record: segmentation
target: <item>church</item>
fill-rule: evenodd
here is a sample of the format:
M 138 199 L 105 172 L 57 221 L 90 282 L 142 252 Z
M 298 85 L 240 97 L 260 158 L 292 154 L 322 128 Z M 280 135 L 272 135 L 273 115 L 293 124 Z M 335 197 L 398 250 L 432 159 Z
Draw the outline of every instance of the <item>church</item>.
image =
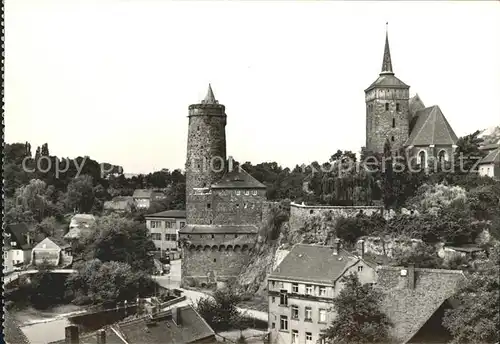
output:
M 385 143 L 389 140 L 393 154 L 404 148 L 409 156 L 417 159 L 420 166 L 427 167 L 431 158 L 440 161 L 449 161 L 456 147 L 457 137 L 449 123 L 438 105 L 426 107 L 418 95 L 409 98 L 409 86 L 394 75 L 390 51 L 388 34 L 386 31 L 385 46 L 381 71 L 378 77 L 365 91 L 366 115 L 366 141 L 365 152 L 383 153 Z

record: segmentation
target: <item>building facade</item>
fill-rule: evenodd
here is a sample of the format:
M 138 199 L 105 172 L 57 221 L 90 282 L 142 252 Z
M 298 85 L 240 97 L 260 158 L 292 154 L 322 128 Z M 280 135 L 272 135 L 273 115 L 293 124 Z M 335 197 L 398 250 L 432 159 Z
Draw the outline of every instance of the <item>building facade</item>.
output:
M 397 154 L 403 149 L 407 150 L 407 155 L 419 165 L 426 168 L 432 167 L 432 163 L 438 162 L 442 164 L 450 160 L 456 147 L 457 137 L 438 105 L 426 107 L 418 95 L 410 98 L 410 86 L 405 83 L 395 76 L 390 52 L 388 34 L 386 36 L 382 67 L 379 77 L 365 90 L 366 116 L 366 143 L 365 150 L 372 153 L 383 153 L 385 144 L 389 143 L 393 154 Z
M 485 176 L 499 180 L 500 180 L 500 148 L 495 148 L 497 149 L 490 150 L 486 156 L 480 161 L 478 167 L 478 171 L 480 176 Z
M 189 106 L 189 121 L 186 166 L 186 226 L 178 232 L 183 246 L 182 283 L 196 283 L 207 284 L 237 276 L 250 257 L 249 253 L 254 245 L 262 219 L 263 205 L 266 199 L 266 186 L 257 181 L 239 166 L 234 165 L 232 158 L 226 159 L 226 137 L 225 133 L 226 119 L 225 108 L 215 98 L 210 84 L 207 94 L 202 103 Z
M 5 226 L 4 235 L 3 256 L 4 260 L 3 269 L 4 273 L 13 271 L 14 267 L 24 265 L 29 263 L 31 259 L 31 254 L 33 242 L 29 227 L 24 223 L 18 223 L 16 224 L 10 224 Z
M 146 222 L 146 226 L 151 235 L 151 238 L 157 249 L 162 251 L 167 250 L 177 250 L 179 240 L 178 233 L 186 224 L 186 212 L 182 210 L 167 210 L 159 213 L 151 214 L 145 216 Z
M 296 244 L 280 264 L 268 277 L 269 327 L 271 343 L 315 344 L 320 341 L 321 332 L 327 328 L 336 315 L 332 302 L 343 288 L 342 277 L 352 273 L 357 274 L 361 282 L 376 284 L 377 276 L 374 266 L 361 258 L 342 249 L 339 240 L 332 246 Z

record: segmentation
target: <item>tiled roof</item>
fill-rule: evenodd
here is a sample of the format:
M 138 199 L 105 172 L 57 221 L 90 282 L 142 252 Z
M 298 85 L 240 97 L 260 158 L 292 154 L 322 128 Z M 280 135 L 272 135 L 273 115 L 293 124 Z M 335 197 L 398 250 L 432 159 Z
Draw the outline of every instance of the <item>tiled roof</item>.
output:
M 341 276 L 347 266 L 356 262 L 359 258 L 355 257 L 345 250 L 341 249 L 338 255 L 334 255 L 334 250 L 332 246 L 301 244 L 296 244 L 276 269 L 270 274 L 269 278 L 286 279 L 308 282 L 331 283 Z
M 382 74 L 364 91 L 366 92 L 372 89 L 377 87 L 396 88 L 409 88 L 409 86 L 407 85 L 399 79 L 394 75 L 392 74 Z
M 416 115 L 417 117 L 416 122 L 405 145 L 408 146 L 426 146 L 434 144 L 435 145 L 452 145 L 456 143 L 458 139 L 453 130 L 438 106 L 432 106 L 427 108 L 417 111 Z
M 152 214 L 145 215 L 145 218 L 152 217 L 172 218 L 186 218 L 186 211 L 184 210 L 168 210 L 164 211 Z
M 179 233 L 189 234 L 190 233 L 206 233 L 211 234 L 230 233 L 228 234 L 235 233 L 257 233 L 259 229 L 255 226 L 251 225 L 191 225 L 187 225 L 181 229 Z
M 496 150 L 494 149 L 500 148 L 500 144 L 496 143 L 491 143 L 493 144 L 487 144 L 479 147 L 480 150 L 485 150 L 487 151 L 492 150 Z
M 258 189 L 266 189 L 266 186 L 258 181 L 242 168 L 237 165 L 233 170 L 228 172 L 222 177 L 220 181 L 211 186 L 215 189 L 219 188 L 221 189 L 230 188 L 238 188 L 245 189 L 243 188 Z
M 409 101 L 409 111 L 412 119 L 416 114 L 416 112 L 425 108 L 425 105 L 417 93 L 416 95 L 410 98 Z
M 400 343 L 406 343 L 411 340 L 427 321 L 439 308 L 446 300 L 453 296 L 461 285 L 466 279 L 462 271 L 456 270 L 432 269 L 426 269 L 414 268 L 414 289 L 407 286 L 409 273 L 405 276 L 401 276 L 401 270 L 406 268 L 400 267 L 391 267 L 383 266 L 378 268 L 378 279 L 377 286 L 383 294 L 380 306 L 382 311 L 387 315 L 393 324 L 390 330 L 390 335 Z
M 151 198 L 153 193 L 153 190 L 149 189 L 136 189 L 133 194 L 133 198 Z
M 4 317 L 3 330 L 5 343 L 10 344 L 28 344 L 29 342 L 27 338 L 20 328 L 18 323 L 13 316 L 13 315 L 6 311 L 5 310 Z
M 24 223 L 16 223 L 14 224 L 10 224 L 5 226 L 5 231 L 10 233 L 15 240 L 18 245 L 23 249 L 27 249 L 31 248 L 31 245 L 29 245 L 27 240 L 27 236 L 30 231 L 28 225 Z
M 104 203 L 104 209 L 109 210 L 126 210 L 134 204 L 133 201 L 133 197 L 131 196 L 117 196 L 111 200 Z
M 499 163 L 500 161 L 500 148 L 495 149 L 497 150 L 493 150 L 480 161 L 480 164 L 484 164 Z
M 174 322 L 171 316 L 159 317 L 155 320 L 148 317 L 145 317 L 125 323 L 119 323 L 116 327 L 126 340 L 130 344 L 185 343 L 189 343 L 213 336 L 214 332 L 195 310 L 189 305 L 181 307 L 179 311 L 181 320 L 179 326 Z

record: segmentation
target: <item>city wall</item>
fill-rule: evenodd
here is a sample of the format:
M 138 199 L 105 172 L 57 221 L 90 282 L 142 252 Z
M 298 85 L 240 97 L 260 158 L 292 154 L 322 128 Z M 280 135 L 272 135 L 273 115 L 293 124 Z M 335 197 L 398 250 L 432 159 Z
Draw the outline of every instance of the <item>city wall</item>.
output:
M 353 217 L 359 214 L 364 214 L 369 216 L 378 213 L 385 216 L 383 206 L 310 206 L 293 203 L 290 204 L 290 221 L 289 219 L 290 228 L 295 231 L 300 230 L 308 219 L 321 215 L 325 215 L 328 213 L 335 219 L 342 217 Z

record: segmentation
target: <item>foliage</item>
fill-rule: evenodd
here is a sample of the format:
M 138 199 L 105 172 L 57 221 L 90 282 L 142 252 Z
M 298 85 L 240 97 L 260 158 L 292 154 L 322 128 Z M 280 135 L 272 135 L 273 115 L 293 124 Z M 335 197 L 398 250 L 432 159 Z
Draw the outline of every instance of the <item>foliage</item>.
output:
M 76 178 L 72 179 L 68 186 L 67 197 L 67 205 L 69 209 L 74 209 L 81 213 L 88 213 L 92 210 L 94 203 L 95 196 L 94 195 L 93 184 L 93 180 L 91 176 L 87 175 L 83 175 Z
M 424 243 L 419 243 L 410 249 L 406 250 L 399 248 L 395 248 L 393 252 L 393 258 L 394 260 L 393 265 L 398 266 L 408 266 L 412 263 L 415 267 L 422 268 L 442 268 L 442 260 L 437 254 L 436 249 L 432 245 L 428 245 Z
M 382 295 L 369 284 L 362 285 L 355 274 L 351 274 L 342 278 L 342 282 L 345 283 L 344 287 L 340 292 L 337 298 L 332 301 L 337 315 L 330 325 L 321 336 L 321 337 L 338 344 L 387 343 L 389 338 L 389 329 L 391 324 L 388 318 L 379 308 L 379 302 Z
M 379 214 L 374 214 L 370 216 L 360 214 L 355 217 L 342 217 L 338 219 L 335 225 L 335 230 L 336 236 L 345 242 L 352 245 L 355 244 L 358 238 L 364 236 L 376 234 L 382 232 L 386 223 L 385 219 Z
M 455 163 L 455 171 L 458 171 L 458 173 L 462 173 L 470 171 L 474 166 L 478 160 L 484 157 L 485 153 L 479 149 L 479 148 L 483 141 L 483 139 L 479 137 L 480 131 L 478 130 L 471 134 L 459 138 L 456 144 L 457 146 L 455 153 L 454 159 Z
M 156 250 L 154 244 L 151 240 L 149 233 L 144 223 L 139 223 L 130 219 L 122 218 L 116 215 L 109 215 L 98 218 L 90 230 L 90 234 L 79 239 L 78 245 L 75 249 L 76 253 L 80 255 L 87 260 L 96 258 L 104 262 L 116 261 L 130 264 L 133 270 L 149 272 L 152 272 L 154 268 L 153 258 L 149 252 Z
M 44 309 L 61 303 L 65 301 L 64 274 L 57 274 L 51 273 L 52 266 L 46 261 L 38 265 L 38 272 L 31 276 L 31 283 L 26 285 L 29 300 L 34 307 L 37 308 Z
M 155 283 L 148 274 L 142 271 L 135 271 L 126 263 L 113 261 L 104 263 L 97 259 L 93 259 L 82 264 L 76 267 L 77 273 L 70 276 L 65 284 L 72 295 L 76 304 L 98 304 L 111 305 L 125 300 L 130 301 L 134 300 L 138 297 L 142 297 L 151 295 L 155 288 Z
M 491 249 L 489 260 L 475 272 L 471 275 L 466 284 L 455 297 L 458 306 L 446 311 L 443 324 L 451 333 L 454 338 L 453 343 L 497 343 L 500 339 L 500 330 L 498 326 L 500 319 L 500 266 L 499 255 L 500 249 L 498 245 Z
M 450 186 L 442 184 L 436 184 L 432 185 L 428 184 L 424 184 L 417 189 L 417 194 L 412 199 L 408 201 L 408 206 L 416 210 L 421 213 L 430 213 L 436 215 L 440 209 L 450 206 L 453 203 L 459 201 L 465 201 L 467 197 L 466 189 L 458 186 Z
M 212 297 L 208 297 L 199 299 L 196 308 L 198 312 L 216 332 L 241 327 L 241 323 L 242 317 L 236 306 L 240 301 L 239 296 L 231 289 L 226 289 L 224 290 L 217 290 Z

